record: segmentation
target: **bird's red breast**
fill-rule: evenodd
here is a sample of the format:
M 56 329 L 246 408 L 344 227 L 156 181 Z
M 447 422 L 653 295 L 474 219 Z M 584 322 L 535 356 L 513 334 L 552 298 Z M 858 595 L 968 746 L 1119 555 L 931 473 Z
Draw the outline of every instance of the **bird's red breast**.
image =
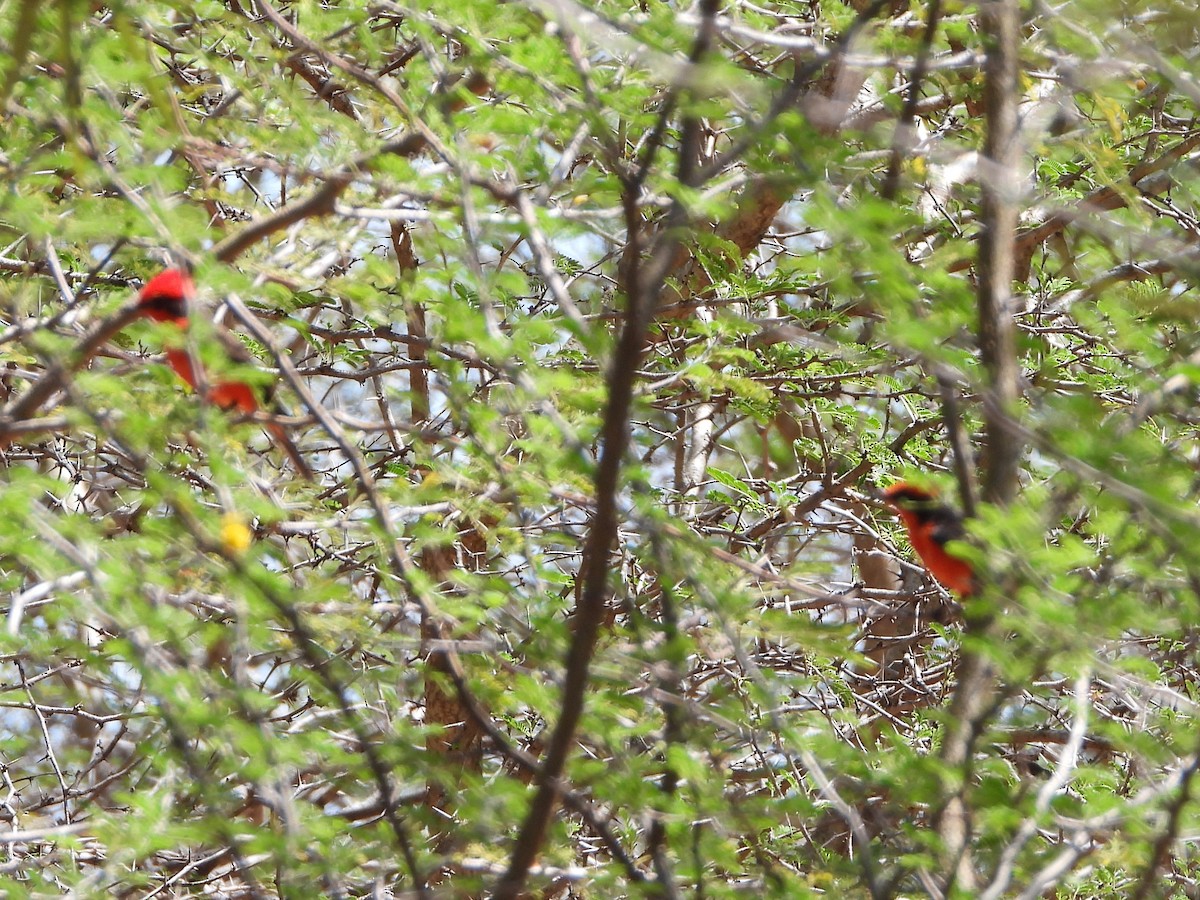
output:
M 208 391 L 208 401 L 220 408 L 227 410 L 234 410 L 249 415 L 258 410 L 259 404 L 255 391 L 251 386 L 243 382 L 220 382 Z

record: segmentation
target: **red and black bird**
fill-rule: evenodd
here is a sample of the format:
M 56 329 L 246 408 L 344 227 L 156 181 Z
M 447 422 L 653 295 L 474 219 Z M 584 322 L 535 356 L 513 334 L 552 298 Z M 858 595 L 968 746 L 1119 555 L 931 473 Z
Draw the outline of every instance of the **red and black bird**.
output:
M 968 561 L 953 555 L 947 549 L 947 543 L 966 539 L 962 517 L 955 511 L 941 502 L 929 491 L 905 482 L 899 482 L 885 489 L 882 498 L 899 516 L 907 531 L 910 543 L 929 573 L 943 586 L 961 598 L 967 598 L 975 592 L 976 586 L 973 567 Z
M 201 395 L 203 400 L 225 410 L 253 416 L 261 407 L 258 391 L 248 383 L 236 380 L 212 382 L 202 378 L 203 370 L 186 347 L 175 346 L 166 348 L 167 361 L 182 380 Z M 173 324 L 186 333 L 189 321 L 189 303 L 196 291 L 190 274 L 182 269 L 165 269 L 145 284 L 138 295 L 137 306 L 139 316 L 156 322 Z M 312 480 L 313 473 L 286 431 L 279 424 L 267 423 L 266 428 L 274 440 L 305 478 Z M 242 363 L 252 361 L 252 357 L 242 344 L 226 329 L 217 329 L 216 335 L 230 360 Z

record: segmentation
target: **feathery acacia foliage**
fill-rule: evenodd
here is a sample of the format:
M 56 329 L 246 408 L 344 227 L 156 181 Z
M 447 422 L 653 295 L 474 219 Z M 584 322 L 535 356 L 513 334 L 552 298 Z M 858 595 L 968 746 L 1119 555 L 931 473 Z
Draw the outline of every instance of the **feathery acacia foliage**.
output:
M 14 0 L 0 5 L 0 353 L 0 583 L 6 627 L 0 659 L 0 883 L 8 896 L 522 896 L 1192 896 L 1196 891 L 1196 632 L 1200 609 L 1197 419 L 1197 19 L 1191 2 L 1163 0 L 1149 11 L 1105 0 L 1019 7 L 1015 0 L 821 3 L 277 3 L 273 0 L 110 5 Z M 228 367 L 209 320 L 216 310 L 259 360 L 237 376 L 276 385 L 288 429 L 318 477 L 305 483 L 252 422 L 194 403 L 158 357 L 172 330 L 136 322 L 72 372 L 72 348 L 157 270 L 190 262 L 201 294 L 188 345 L 215 374 Z M 982 589 L 963 611 L 920 571 L 874 491 L 899 477 L 919 479 L 966 509 Z M 41 376 L 47 403 L 19 404 Z

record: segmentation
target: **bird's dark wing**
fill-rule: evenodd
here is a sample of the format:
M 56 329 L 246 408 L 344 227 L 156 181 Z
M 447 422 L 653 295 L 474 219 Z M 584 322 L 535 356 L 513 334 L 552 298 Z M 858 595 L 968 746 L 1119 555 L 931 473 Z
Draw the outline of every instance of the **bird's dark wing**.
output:
M 939 507 L 929 511 L 928 516 L 932 523 L 930 534 L 931 538 L 942 546 L 951 541 L 957 541 L 966 539 L 966 533 L 961 518 L 953 511 L 945 507 Z

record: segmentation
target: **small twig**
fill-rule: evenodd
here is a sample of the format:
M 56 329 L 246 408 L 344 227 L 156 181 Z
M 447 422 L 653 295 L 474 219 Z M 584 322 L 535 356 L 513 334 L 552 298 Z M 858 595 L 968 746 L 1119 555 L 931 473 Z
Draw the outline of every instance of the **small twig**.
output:
M 49 761 L 60 788 L 63 817 L 68 825 L 72 822 L 72 817 L 68 787 L 57 757 L 49 731 L 45 715 L 33 694 L 31 686 L 27 683 L 22 662 L 18 659 L 15 664 L 23 687 L 30 704 L 29 708 L 37 719 L 46 749 L 46 757 Z

